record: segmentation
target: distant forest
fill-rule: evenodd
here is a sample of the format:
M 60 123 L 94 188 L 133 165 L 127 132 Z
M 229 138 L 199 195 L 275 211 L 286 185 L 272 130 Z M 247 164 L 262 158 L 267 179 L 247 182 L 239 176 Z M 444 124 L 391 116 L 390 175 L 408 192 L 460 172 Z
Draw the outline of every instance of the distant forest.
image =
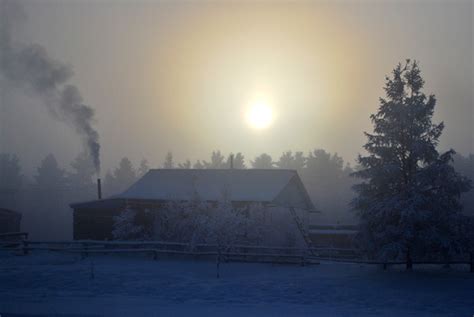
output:
M 68 204 L 75 202 L 97 199 L 97 191 L 94 164 L 87 155 L 81 154 L 67 167 L 60 166 L 53 155 L 49 155 L 41 161 L 33 178 L 28 178 L 23 175 L 19 158 L 13 154 L 2 153 L 0 157 L 0 207 L 16 210 L 23 214 L 22 229 L 29 232 L 34 239 L 72 239 L 72 211 Z M 283 153 L 276 159 L 264 153 L 252 159 L 248 162 L 242 153 L 233 154 L 233 168 L 238 169 L 252 168 L 269 169 L 296 169 L 305 185 L 314 204 L 321 213 L 314 216 L 311 221 L 315 223 L 332 224 L 352 224 L 356 222 L 356 218 L 349 205 L 354 195 L 351 187 L 358 181 L 350 175 L 356 170 L 358 166 L 351 166 L 335 153 L 330 153 L 322 149 L 317 149 L 308 153 L 288 151 Z M 178 168 L 215 169 L 230 168 L 230 155 L 225 155 L 218 151 L 213 151 L 208 160 L 177 162 L 173 159 L 173 154 L 168 152 L 159 166 L 150 166 L 145 159 L 134 164 L 126 156 L 120 160 L 119 165 L 106 172 L 103 182 L 103 193 L 105 198 L 122 192 L 151 168 Z M 474 154 L 464 156 L 457 154 L 454 159 L 454 167 L 460 173 L 474 180 Z M 462 196 L 465 214 L 474 215 L 474 189 Z

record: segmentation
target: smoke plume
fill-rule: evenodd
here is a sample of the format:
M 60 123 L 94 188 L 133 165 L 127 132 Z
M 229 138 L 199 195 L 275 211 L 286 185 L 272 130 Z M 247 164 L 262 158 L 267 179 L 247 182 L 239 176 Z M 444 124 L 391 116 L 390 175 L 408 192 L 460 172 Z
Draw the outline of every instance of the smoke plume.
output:
M 24 11 L 18 1 L 12 0 L 0 0 L 0 76 L 25 92 L 39 97 L 47 108 L 52 117 L 69 125 L 79 134 L 82 139 L 85 149 L 92 159 L 98 174 L 100 173 L 100 148 L 98 132 L 93 127 L 95 113 L 94 109 L 83 103 L 83 99 L 78 88 L 67 83 L 73 74 L 71 67 L 50 57 L 45 48 L 37 44 L 22 44 L 15 40 L 15 31 L 25 19 Z

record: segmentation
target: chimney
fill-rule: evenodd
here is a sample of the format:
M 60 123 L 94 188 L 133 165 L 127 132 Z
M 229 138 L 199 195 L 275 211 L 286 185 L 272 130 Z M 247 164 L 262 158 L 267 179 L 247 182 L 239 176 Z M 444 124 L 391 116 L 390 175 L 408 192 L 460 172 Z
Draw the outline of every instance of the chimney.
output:
M 233 169 L 233 163 L 234 155 L 232 154 L 230 154 L 230 169 Z
M 98 198 L 99 200 L 102 199 L 101 183 L 101 179 L 99 178 L 98 177 L 97 182 Z

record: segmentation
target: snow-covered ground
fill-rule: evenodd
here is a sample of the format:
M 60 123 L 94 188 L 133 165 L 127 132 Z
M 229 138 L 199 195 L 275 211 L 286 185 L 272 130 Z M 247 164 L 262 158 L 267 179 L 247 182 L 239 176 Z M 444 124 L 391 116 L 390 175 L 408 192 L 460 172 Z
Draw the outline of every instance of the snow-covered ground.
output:
M 413 273 L 394 268 L 386 272 L 374 266 L 324 262 L 320 265 L 308 266 L 237 263 L 221 264 L 221 277 L 216 279 L 216 264 L 210 261 L 182 261 L 162 260 L 154 261 L 144 256 L 96 256 L 82 260 L 76 255 L 36 252 L 27 256 L 0 255 L 0 316 L 230 316 L 375 316 L 379 315 L 396 316 L 474 316 L 474 274 L 467 272 L 467 267 L 450 269 L 434 268 L 416 268 Z M 91 280 L 91 269 L 94 276 Z

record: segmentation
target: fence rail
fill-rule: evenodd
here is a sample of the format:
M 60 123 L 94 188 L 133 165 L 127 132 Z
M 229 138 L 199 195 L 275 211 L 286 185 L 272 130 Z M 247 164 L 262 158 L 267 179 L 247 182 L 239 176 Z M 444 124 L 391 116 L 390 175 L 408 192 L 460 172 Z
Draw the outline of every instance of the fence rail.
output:
M 374 261 L 362 259 L 360 254 L 356 249 L 333 248 L 301 248 L 274 246 L 229 245 L 205 244 L 194 244 L 179 242 L 155 241 L 111 241 L 89 240 L 57 241 L 32 241 L 25 239 L 10 241 L 2 241 L 2 238 L 21 237 L 27 238 L 28 234 L 24 232 L 0 234 L 0 249 L 17 251 L 23 254 L 38 250 L 73 253 L 78 253 L 85 257 L 91 254 L 107 253 L 111 254 L 128 253 L 136 253 L 151 254 L 156 261 L 160 255 L 178 255 L 199 258 L 216 258 L 225 261 L 266 262 L 276 263 L 317 264 L 321 261 L 326 261 L 359 264 L 382 265 L 384 270 L 393 265 L 407 265 L 407 270 L 413 265 L 431 264 L 440 265 L 454 265 L 461 264 L 470 266 L 470 272 L 474 272 L 474 254 L 469 255 L 471 259 L 447 261 L 411 261 L 410 265 L 405 261 Z
M 18 251 L 23 254 L 28 254 L 29 252 L 42 250 L 47 251 L 74 253 L 81 254 L 84 258 L 92 254 L 107 253 L 111 254 L 124 253 L 135 253 L 152 254 L 155 261 L 161 255 L 178 255 L 196 258 L 217 258 L 221 261 L 265 262 L 280 263 L 291 263 L 304 265 L 309 264 L 319 264 L 316 260 L 309 258 L 307 249 L 299 248 L 264 246 L 253 246 L 239 245 L 225 246 L 214 244 L 193 244 L 177 242 L 149 241 L 109 241 L 87 240 L 63 241 L 36 241 L 25 240 L 17 242 L 15 246 L 5 247 L 3 249 Z
M 15 238 L 28 239 L 28 232 L 10 232 L 6 233 L 0 233 L 0 240 Z

